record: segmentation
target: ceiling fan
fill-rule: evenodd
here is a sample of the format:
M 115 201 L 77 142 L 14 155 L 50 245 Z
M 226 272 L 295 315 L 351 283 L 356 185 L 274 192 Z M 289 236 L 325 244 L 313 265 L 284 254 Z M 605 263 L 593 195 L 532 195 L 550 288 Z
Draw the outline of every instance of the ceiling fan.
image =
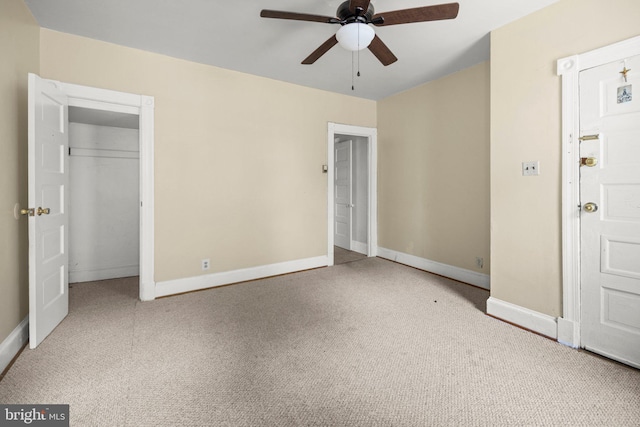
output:
M 337 17 L 333 17 L 293 12 L 269 10 L 262 10 L 260 16 L 266 18 L 284 19 L 325 23 L 342 25 L 337 33 L 326 41 L 306 58 L 302 62 L 302 64 L 312 64 L 338 43 L 348 50 L 355 51 L 367 48 L 386 66 L 396 62 L 397 58 L 375 33 L 373 29 L 369 24 L 376 26 L 385 26 L 409 23 L 453 19 L 457 17 L 459 8 L 459 3 L 452 3 L 412 8 L 375 14 L 373 6 L 369 0 L 347 0 L 339 6 L 336 13 Z

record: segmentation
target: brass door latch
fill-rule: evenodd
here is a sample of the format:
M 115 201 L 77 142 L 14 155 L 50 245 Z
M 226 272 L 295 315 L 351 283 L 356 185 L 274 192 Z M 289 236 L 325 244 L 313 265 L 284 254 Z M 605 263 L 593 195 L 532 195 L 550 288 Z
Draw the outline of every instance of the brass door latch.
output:
M 39 217 L 44 214 L 46 215 L 50 214 L 50 208 L 46 208 L 38 207 L 37 210 L 33 208 L 25 209 L 21 209 L 20 212 L 21 215 L 35 216 L 36 212 Z

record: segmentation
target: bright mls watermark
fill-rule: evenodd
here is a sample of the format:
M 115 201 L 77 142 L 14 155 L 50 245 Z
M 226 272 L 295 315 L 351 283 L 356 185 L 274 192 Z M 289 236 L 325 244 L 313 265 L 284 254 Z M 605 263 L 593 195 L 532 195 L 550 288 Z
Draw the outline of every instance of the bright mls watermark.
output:
M 69 405 L 60 404 L 52 405 L 8 405 L 0 404 L 0 427 L 11 426 L 20 426 L 57 427 L 69 427 Z

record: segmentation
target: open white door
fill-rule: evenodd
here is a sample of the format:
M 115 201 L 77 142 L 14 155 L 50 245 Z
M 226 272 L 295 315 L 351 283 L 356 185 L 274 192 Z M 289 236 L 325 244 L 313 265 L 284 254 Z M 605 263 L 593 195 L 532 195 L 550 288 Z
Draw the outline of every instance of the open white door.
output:
M 636 367 L 640 366 L 640 72 L 630 70 L 640 70 L 640 55 L 627 59 L 623 69 L 623 62 L 616 62 L 589 69 L 580 73 L 580 129 L 581 133 L 580 154 L 584 165 L 580 169 L 581 236 L 581 275 L 582 347 Z
M 67 97 L 55 82 L 42 79 L 36 75 L 30 73 L 28 79 L 28 166 L 29 234 L 29 339 L 31 349 L 39 345 L 64 318 L 68 313 L 68 275 L 67 271 L 68 253 L 68 216 L 66 211 L 68 182 L 68 119 L 68 104 Z
M 351 140 L 335 143 L 335 208 L 334 245 L 351 251 L 351 243 L 352 205 L 352 174 L 351 170 L 352 154 L 352 142 Z

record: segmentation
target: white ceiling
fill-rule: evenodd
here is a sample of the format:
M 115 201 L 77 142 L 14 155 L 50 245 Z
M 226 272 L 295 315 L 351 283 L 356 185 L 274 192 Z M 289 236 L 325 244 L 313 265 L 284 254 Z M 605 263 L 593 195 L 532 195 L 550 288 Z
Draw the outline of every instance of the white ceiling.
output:
M 24 0 L 41 27 L 96 39 L 188 60 L 348 95 L 377 100 L 479 63 L 489 58 L 489 32 L 521 17 L 554 3 L 559 0 L 458 0 L 460 11 L 457 19 L 374 28 L 376 33 L 398 58 L 397 62 L 385 67 L 366 49 L 359 54 L 361 77 L 355 77 L 355 90 L 351 91 L 352 69 L 352 54 L 337 45 L 312 65 L 301 65 L 301 61 L 336 32 L 340 26 L 322 23 L 260 18 L 260 10 L 267 9 L 315 14 L 334 17 L 341 0 L 46 0 Z M 376 13 L 449 2 L 453 0 L 372 0 Z

